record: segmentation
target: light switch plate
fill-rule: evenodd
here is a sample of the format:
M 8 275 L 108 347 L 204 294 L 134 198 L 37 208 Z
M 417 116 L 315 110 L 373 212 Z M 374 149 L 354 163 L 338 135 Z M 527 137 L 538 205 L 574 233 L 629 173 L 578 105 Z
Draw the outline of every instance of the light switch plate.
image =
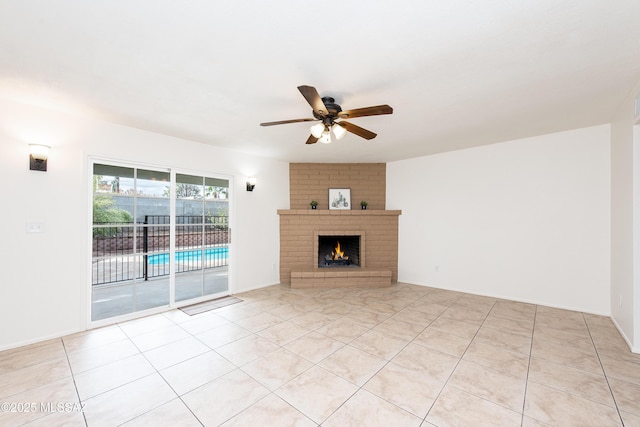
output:
M 26 225 L 26 229 L 27 233 L 44 233 L 45 229 L 45 224 L 42 222 L 28 222 Z

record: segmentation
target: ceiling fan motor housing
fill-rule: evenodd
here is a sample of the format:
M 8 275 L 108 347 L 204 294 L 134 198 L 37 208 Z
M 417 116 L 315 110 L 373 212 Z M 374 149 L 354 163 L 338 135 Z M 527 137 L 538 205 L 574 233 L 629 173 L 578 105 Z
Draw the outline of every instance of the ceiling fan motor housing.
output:
M 343 110 L 339 105 L 335 103 L 335 99 L 332 97 L 321 97 L 322 101 L 326 107 L 327 113 L 324 115 L 320 115 L 313 111 L 314 117 L 320 120 L 322 120 L 328 117 L 332 119 L 336 119 L 338 114 Z

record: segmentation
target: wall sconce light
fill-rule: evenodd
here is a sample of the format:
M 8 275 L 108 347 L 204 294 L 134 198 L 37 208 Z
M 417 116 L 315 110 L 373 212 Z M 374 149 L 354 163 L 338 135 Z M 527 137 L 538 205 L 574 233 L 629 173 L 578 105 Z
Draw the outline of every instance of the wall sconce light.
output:
M 36 144 L 30 144 L 30 170 L 41 171 L 47 171 L 47 161 L 50 147 L 48 146 Z
M 249 177 L 246 183 L 246 190 L 249 191 L 253 191 L 256 184 L 256 178 L 254 177 Z

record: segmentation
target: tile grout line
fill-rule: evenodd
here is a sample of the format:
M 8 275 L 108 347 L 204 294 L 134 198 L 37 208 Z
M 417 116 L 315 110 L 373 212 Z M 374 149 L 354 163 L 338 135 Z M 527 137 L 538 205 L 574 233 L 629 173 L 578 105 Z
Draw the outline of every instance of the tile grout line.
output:
M 379 369 L 361 386 L 357 384 L 351 383 L 358 387 L 353 393 L 318 425 L 320 425 L 327 420 L 342 407 L 357 393 L 361 390 L 363 390 L 365 385 L 378 373 L 385 367 L 392 362 L 392 359 L 417 338 L 417 336 L 424 332 L 435 319 L 433 319 L 424 327 L 418 335 L 405 344 L 391 359 L 387 360 L 385 364 Z M 361 350 L 356 347 L 351 346 L 350 343 L 354 341 L 357 337 L 346 343 L 340 348 L 328 355 L 317 363 L 315 363 L 304 358 L 302 359 L 309 361 L 314 365 L 311 367 L 317 367 L 333 375 L 336 375 L 327 370 L 321 366 L 319 366 L 321 362 L 325 360 L 334 354 L 342 349 L 347 346 L 366 353 L 376 357 L 381 357 L 363 350 Z M 390 319 L 396 315 L 401 311 L 405 309 L 423 297 L 422 296 L 412 301 L 413 302 L 404 306 L 401 310 L 394 313 L 381 322 L 369 328 L 362 332 L 359 336 L 361 336 L 368 332 L 373 330 L 377 326 L 387 320 Z M 366 392 L 370 393 L 388 403 L 407 413 L 415 416 L 416 415 L 405 409 L 400 407 L 394 403 L 389 401 L 385 398 L 377 395 L 365 389 Z M 309 370 L 310 368 L 300 373 L 292 378 L 284 384 L 279 387 L 279 388 L 292 381 Z M 347 313 L 334 320 L 334 322 L 343 319 L 347 318 L 350 313 Z M 374 302 L 365 305 L 359 308 L 364 308 L 370 305 L 382 301 L 378 298 Z M 300 409 L 294 407 L 288 402 L 286 403 L 291 406 L 306 417 L 308 418 L 310 417 L 299 410 Z M 318 328 L 316 330 L 312 330 L 302 336 L 310 334 L 312 332 L 316 332 Z M 339 376 L 336 376 L 344 381 L 351 382 Z M 322 335 L 330 339 L 335 339 L 320 333 Z M 288 351 L 283 345 L 279 347 Z M 274 390 L 272 393 L 279 397 Z M 319 312 L 317 309 L 312 312 Z M 290 320 L 283 320 L 285 321 L 291 321 Z M 312 420 L 314 423 L 316 422 Z
M 204 386 L 207 384 L 220 378 L 226 374 L 221 375 L 216 378 L 189 391 L 181 395 L 174 389 L 158 370 L 158 373 L 165 383 L 173 390 L 177 397 L 194 417 L 203 427 L 206 424 L 195 414 L 190 406 L 184 401 L 183 396 Z M 230 373 L 241 369 L 234 364 L 207 344 L 194 334 L 184 328 L 180 323 L 174 322 L 180 329 L 185 331 L 189 335 L 201 343 L 211 351 L 226 361 L 232 364 L 236 368 L 228 373 Z M 193 359 L 207 353 L 202 353 L 179 362 L 164 369 L 169 368 Z M 214 309 L 195 314 L 195 316 L 213 311 L 218 308 L 223 308 L 221 307 L 216 307 Z M 232 323 L 236 324 L 227 319 L 224 319 Z M 216 329 L 214 328 L 208 329 L 209 330 Z M 244 302 L 242 299 L 240 302 Z
M 222 377 L 236 371 L 240 371 L 244 373 L 256 381 L 258 381 L 247 373 L 239 366 L 234 363 L 226 357 L 218 352 L 213 348 L 203 341 L 195 334 L 182 327 L 181 323 L 185 322 L 178 323 L 174 321 L 174 322 L 180 329 L 184 331 L 191 337 L 195 339 L 206 347 L 212 352 L 223 359 L 231 364 L 234 368 L 233 370 L 225 374 L 219 376 L 181 395 L 173 388 L 159 371 L 154 367 L 154 368 L 163 380 L 174 392 L 180 400 L 189 411 L 196 419 L 201 425 L 205 425 L 203 421 L 195 414 L 190 406 L 183 400 L 183 396 L 205 386 L 210 383 L 217 380 Z M 196 358 L 207 353 L 202 353 L 191 357 L 169 366 L 164 369 L 166 369 Z M 251 336 L 254 335 L 259 337 L 256 332 L 249 331 L 252 333 L 244 337 L 239 338 L 228 343 L 224 344 L 225 345 L 230 344 Z M 227 307 L 226 305 L 221 307 L 217 307 L 207 311 L 198 313 L 188 316 L 198 316 L 198 315 L 214 311 L 219 308 Z M 270 389 L 268 393 L 260 399 L 248 407 L 251 407 L 256 403 L 262 400 L 268 396 L 273 393 Z M 219 316 L 230 323 L 240 327 L 242 326 L 236 324 L 236 322 L 225 318 L 221 316 Z M 228 421 L 234 417 L 240 414 L 248 408 L 245 408 L 237 414 L 235 414 L 228 419 L 223 422 L 223 423 Z M 217 328 L 214 327 L 200 333 L 203 333 L 215 329 Z M 240 300 L 239 302 L 244 302 L 244 300 Z M 220 327 L 226 325 L 219 325 Z M 196 319 L 190 319 L 191 321 Z
M 120 328 L 132 345 L 138 350 L 140 355 L 146 360 L 156 373 L 162 380 L 175 394 L 177 399 L 179 399 L 200 424 L 204 425 L 202 422 L 182 398 L 172 386 L 167 381 L 157 368 L 153 364 L 139 347 L 135 343 L 127 333 L 121 328 Z M 148 410 L 141 414 L 124 422 L 126 423 L 141 417 L 174 400 L 173 398 L 168 402 L 166 402 Z M 183 328 L 178 324 L 172 320 L 168 319 L 187 333 L 188 334 L 197 339 L 193 334 Z M 125 384 L 120 385 L 119 387 L 131 383 L 140 379 L 139 377 L 138 379 L 130 381 Z M 141 378 L 145 378 L 155 374 L 152 373 Z M 194 356 L 184 361 L 190 360 L 198 356 Z M 148 351 L 154 350 L 155 348 L 147 350 Z M 121 327 L 118 322 L 118 327 Z M 161 346 L 157 348 L 163 347 Z M 106 391 L 102 393 L 108 392 Z
M 620 408 L 614 394 L 607 374 L 601 359 L 600 354 L 595 344 L 591 330 L 588 323 L 584 317 L 584 313 L 582 313 L 583 320 L 587 328 L 588 334 L 589 332 L 589 337 L 596 353 L 597 358 L 603 373 L 608 388 L 613 400 L 617 414 L 620 419 L 621 425 L 624 426 L 624 421 L 622 417 Z
M 333 411 L 323 422 L 327 420 L 341 408 L 356 394 L 363 389 L 366 393 L 370 393 L 384 401 L 410 414 L 416 416 L 413 413 L 403 408 L 381 396 L 378 395 L 368 390 L 364 389 L 364 386 L 387 366 L 392 363 L 393 359 L 407 347 L 434 322 L 437 318 L 432 320 L 412 339 L 403 346 L 398 352 L 394 354 L 392 358 L 388 360 L 372 375 L 360 386 L 358 388 L 354 393 Z M 385 321 L 390 319 L 423 297 L 419 297 L 411 303 L 405 306 L 399 311 L 395 313 L 383 321 L 361 333 L 359 337 L 368 332 L 372 331 L 377 326 Z M 373 356 L 381 357 L 360 349 L 349 345 L 353 341 L 358 338 L 357 336 L 344 346 L 349 346 L 357 350 L 362 351 Z M 424 422 L 424 418 L 423 418 L 421 423 Z M 341 318 L 348 317 L 346 315 Z M 323 360 L 331 356 L 329 355 Z M 379 302 L 379 299 L 375 302 Z M 385 335 L 383 332 L 379 332 Z
M 455 371 L 462 360 L 464 356 L 475 339 L 480 330 L 484 324 L 491 311 L 495 306 L 498 300 L 497 298 L 492 305 L 491 309 L 487 313 L 465 349 L 465 350 L 459 358 L 451 372 L 451 373 L 445 382 L 440 391 L 434 400 L 423 420 L 423 422 L 427 422 L 427 418 L 445 388 L 449 382 Z M 464 294 L 459 296 L 456 300 L 449 305 L 449 307 L 459 300 Z M 485 400 L 494 403 L 488 400 L 478 396 L 475 396 Z M 438 318 L 442 316 L 440 315 Z
M 602 375 L 579 368 L 575 368 L 565 363 L 541 357 L 539 359 L 571 369 L 589 374 L 603 377 L 607 385 L 608 390 L 611 395 L 617 412 L 622 421 L 622 417 L 609 382 L 609 379 L 605 372 L 604 367 L 601 361 L 600 356 L 587 323 L 584 319 L 585 312 L 579 312 L 582 317 L 588 332 L 590 342 L 594 348 L 595 355 L 602 370 Z M 576 398 L 582 399 L 606 406 L 610 406 L 600 401 L 584 395 L 576 394 L 575 392 L 537 381 L 532 381 L 530 382 L 549 388 Z M 546 342 L 554 342 L 543 337 L 538 339 L 539 341 Z M 574 349 L 583 354 L 587 353 L 581 349 Z M 568 333 L 574 336 L 580 336 L 580 335 L 569 331 Z M 624 425 L 623 420 L 621 425 Z M 530 359 L 533 358 L 531 354 Z
M 527 367 L 527 372 L 525 380 L 525 388 L 523 398 L 522 407 L 521 422 L 521 426 L 525 425 L 524 424 L 525 411 L 528 387 L 529 383 L 529 377 L 533 350 L 533 346 L 535 331 L 536 323 L 538 312 L 538 305 L 536 305 L 531 333 L 531 342 L 529 350 L 529 355 Z
M 267 394 L 246 408 L 236 414 L 233 415 L 228 419 L 223 422 L 227 422 L 231 419 L 239 415 L 246 410 L 260 401 L 264 399 L 270 395 L 273 395 L 284 401 L 283 399 L 275 393 L 275 390 L 271 390 L 243 369 L 243 367 L 254 361 L 252 361 L 247 363 L 242 366 L 238 366 L 232 361 L 223 355 L 219 353 L 213 348 L 199 338 L 194 334 L 181 327 L 181 324 L 175 323 L 179 327 L 208 348 L 214 353 L 226 361 L 233 365 L 235 369 L 228 373 L 220 376 L 212 380 L 193 389 L 188 392 L 189 393 L 202 387 L 214 381 L 215 381 L 223 376 L 235 371 L 240 371 L 255 381 L 259 383 L 266 389 L 269 391 Z M 247 329 L 250 333 L 249 335 L 239 338 L 223 345 L 228 345 L 246 338 L 253 336 L 260 338 L 265 339 L 277 345 L 278 349 L 272 351 L 266 354 L 269 354 L 280 349 L 288 350 L 281 345 L 259 335 L 258 332 L 270 328 L 268 327 L 254 332 Z M 204 424 L 195 414 L 178 393 L 175 394 L 179 396 L 178 397 L 202 425 Z M 309 416 L 305 414 L 296 408 L 291 405 L 290 403 L 285 401 L 289 405 L 311 421 L 315 423 Z M 222 317 L 230 323 L 240 327 L 243 326 L 236 324 L 237 320 L 233 320 L 227 319 Z M 253 316 L 248 316 L 238 320 L 242 320 L 243 319 L 260 315 L 262 313 L 258 313 Z M 282 323 L 290 321 L 277 316 L 282 320 L 281 324 Z M 191 358 L 184 360 L 190 360 L 201 355 L 198 355 Z M 165 382 L 166 381 L 160 372 L 158 372 Z M 304 336 L 314 331 L 310 331 L 303 335 Z M 303 374 L 299 373 L 295 378 Z M 177 364 L 185 362 L 183 360 Z M 175 390 L 169 385 L 175 393 Z M 198 313 L 195 315 L 202 314 L 203 313 Z M 209 331 L 216 328 L 211 328 Z M 241 302 L 245 302 L 242 299 Z M 214 309 L 208 311 L 214 311 Z M 268 310 L 264 311 L 268 313 Z M 216 307 L 219 308 L 224 308 L 222 307 Z M 260 357 L 267 356 L 264 355 Z M 306 370 L 302 373 L 306 372 Z
M 255 381 L 256 381 L 269 390 L 268 394 L 258 401 L 262 400 L 271 394 L 284 401 L 288 405 L 308 419 L 313 423 L 319 426 L 331 416 L 333 412 L 326 417 L 321 423 L 317 423 L 307 414 L 303 412 L 298 408 L 294 406 L 289 402 L 284 399 L 275 393 L 276 390 L 293 381 L 311 369 L 315 367 L 322 369 L 327 372 L 326 370 L 319 365 L 320 362 L 330 356 L 336 352 L 333 352 L 317 363 L 311 361 L 297 354 L 292 352 L 285 347 L 285 345 L 296 340 L 304 337 L 312 333 L 317 331 L 320 327 L 315 329 L 309 330 L 301 336 L 294 339 L 282 345 L 262 336 L 257 333 L 264 330 L 277 325 L 273 325 L 255 332 L 252 331 L 252 335 L 255 335 L 277 345 L 278 349 L 272 351 L 266 354 L 270 354 L 276 351 L 281 350 L 288 351 L 305 361 L 310 362 L 312 366 L 305 370 L 299 373 L 284 383 L 279 386 L 274 390 L 269 389 L 257 379 L 240 367 L 237 368 L 247 375 Z M 268 309 L 264 311 L 275 316 L 282 320 L 278 325 L 286 322 L 296 324 L 290 321 L 294 318 L 299 316 L 294 316 L 288 319 L 284 319 L 283 317 L 276 315 L 272 314 Z M 353 393 L 340 406 L 344 405 L 355 393 Z M 345 317 L 345 315 L 341 315 L 337 320 L 341 319 Z M 243 412 L 244 410 L 230 418 L 231 419 L 236 416 Z M 338 351 L 342 348 L 349 344 L 345 343 Z M 320 312 L 318 310 L 314 310 L 310 312 Z M 245 366 L 253 362 L 248 362 Z M 235 321 L 232 322 L 236 325 Z M 247 317 L 253 317 L 252 315 Z M 256 404 L 254 403 L 250 407 Z M 267 355 L 261 356 L 263 357 Z
M 449 376 L 434 399 L 432 404 L 430 406 L 422 420 L 422 423 L 425 423 L 428 416 L 431 411 L 435 405 L 442 392 L 446 386 L 451 376 L 457 367 L 464 354 L 475 337 L 475 336 L 479 330 L 479 328 L 471 339 L 465 350 L 456 363 Z M 441 312 L 430 324 L 430 325 L 441 317 L 443 313 L 462 297 L 462 295 L 458 295 L 458 297 L 449 304 L 446 309 Z
M 412 339 L 405 344 L 398 352 L 394 354 L 392 358 L 386 361 L 382 366 L 361 385 L 354 384 L 359 388 L 352 394 L 319 424 L 320 425 L 326 421 L 349 401 L 357 393 L 362 390 L 373 395 L 407 413 L 414 416 L 416 415 L 381 396 L 378 395 L 368 390 L 364 389 L 364 386 L 387 366 L 392 362 L 394 357 L 404 350 L 408 346 L 436 320 L 433 319 Z M 422 296 L 415 300 L 410 304 L 405 305 L 401 310 L 396 312 L 384 320 L 362 332 L 359 336 L 346 343 L 342 348 L 347 346 L 371 355 L 376 357 L 380 357 L 369 352 L 350 345 L 350 343 L 366 333 L 371 331 L 380 324 L 392 318 L 400 312 L 423 297 Z M 327 356 L 315 365 L 326 371 L 323 367 L 317 365 L 336 352 Z M 366 305 L 360 308 L 363 308 L 381 301 L 379 298 L 374 302 Z M 339 319 L 348 318 L 348 314 L 343 316 Z M 342 377 L 338 376 L 340 378 L 344 380 Z M 379 333 L 386 335 L 382 332 Z
M 74 384 L 74 388 L 79 402 L 80 402 L 82 408 L 83 401 L 80 397 L 76 381 L 75 375 L 71 366 L 71 362 L 70 362 L 66 345 L 63 338 L 61 336 L 60 341 L 63 347 L 65 353 L 65 357 L 70 371 L 72 380 Z M 89 425 L 87 421 L 86 416 L 84 409 L 82 411 L 83 420 L 84 420 L 85 427 Z

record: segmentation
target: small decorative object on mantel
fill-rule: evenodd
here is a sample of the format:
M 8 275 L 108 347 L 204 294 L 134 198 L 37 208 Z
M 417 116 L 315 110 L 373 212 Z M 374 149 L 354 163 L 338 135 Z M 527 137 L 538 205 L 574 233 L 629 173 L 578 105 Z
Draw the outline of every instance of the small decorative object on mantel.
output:
M 310 203 L 311 209 L 316 210 L 317 208 L 318 202 L 314 200 L 313 199 Z
M 362 201 L 360 202 L 361 208 L 362 210 L 366 210 L 367 208 L 368 203 L 366 201 Z
M 329 209 L 349 210 L 351 209 L 350 204 L 351 201 L 350 190 L 349 188 L 333 188 L 329 190 Z

